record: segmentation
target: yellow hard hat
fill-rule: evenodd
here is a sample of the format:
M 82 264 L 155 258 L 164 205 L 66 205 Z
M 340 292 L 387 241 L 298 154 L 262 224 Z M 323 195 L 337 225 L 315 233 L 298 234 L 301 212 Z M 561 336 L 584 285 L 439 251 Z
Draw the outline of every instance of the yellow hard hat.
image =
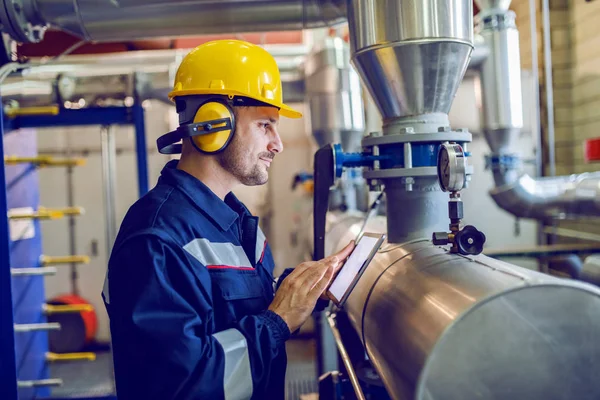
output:
M 300 118 L 302 114 L 283 103 L 282 96 L 282 85 L 278 67 L 273 56 L 261 47 L 244 41 L 234 40 L 217 40 L 208 42 L 197 47 L 184 58 L 179 67 L 176 76 L 173 90 L 168 94 L 171 100 L 178 96 L 199 95 L 226 95 L 230 98 L 237 96 L 247 97 L 278 108 L 281 116 L 292 118 Z

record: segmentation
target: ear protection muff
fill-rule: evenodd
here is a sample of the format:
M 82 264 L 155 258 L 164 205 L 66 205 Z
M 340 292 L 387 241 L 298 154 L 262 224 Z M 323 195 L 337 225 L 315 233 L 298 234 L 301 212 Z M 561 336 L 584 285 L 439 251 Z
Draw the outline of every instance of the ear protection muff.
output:
M 207 100 L 199 106 L 191 123 L 181 124 L 177 129 L 162 136 L 157 139 L 157 145 L 158 149 L 161 154 L 177 154 L 181 153 L 182 145 L 177 142 L 190 138 L 193 145 L 198 151 L 208 154 L 215 154 L 224 150 L 231 140 L 235 131 L 235 119 L 232 107 L 224 100 L 217 98 L 213 98 Z

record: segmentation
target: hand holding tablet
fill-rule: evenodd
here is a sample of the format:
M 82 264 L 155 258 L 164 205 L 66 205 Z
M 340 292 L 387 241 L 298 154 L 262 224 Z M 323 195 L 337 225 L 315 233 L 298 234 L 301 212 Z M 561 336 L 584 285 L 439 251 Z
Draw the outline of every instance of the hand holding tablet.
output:
M 343 306 L 350 293 L 383 243 L 385 239 L 385 234 L 377 234 L 365 233 L 358 241 L 353 251 L 327 290 L 327 296 L 339 307 Z

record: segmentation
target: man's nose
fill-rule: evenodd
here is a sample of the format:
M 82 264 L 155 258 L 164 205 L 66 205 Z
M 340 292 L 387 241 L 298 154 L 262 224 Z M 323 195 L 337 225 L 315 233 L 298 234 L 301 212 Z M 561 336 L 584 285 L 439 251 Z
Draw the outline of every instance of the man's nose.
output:
M 269 152 L 270 151 L 276 153 L 281 153 L 283 150 L 283 144 L 277 129 L 274 128 L 271 135 L 271 139 L 267 148 Z

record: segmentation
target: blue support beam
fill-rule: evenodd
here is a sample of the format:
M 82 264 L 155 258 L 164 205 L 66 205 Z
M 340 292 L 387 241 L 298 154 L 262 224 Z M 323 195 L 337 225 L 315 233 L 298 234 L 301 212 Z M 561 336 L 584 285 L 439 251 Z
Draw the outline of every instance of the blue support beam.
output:
M 136 145 L 137 165 L 138 180 L 139 196 L 142 197 L 148 190 L 148 166 L 146 146 L 145 127 L 144 112 L 143 107 L 139 104 L 133 105 L 133 115 L 135 130 Z
M 11 277 L 10 266 L 10 252 L 9 248 L 10 238 L 7 214 L 8 208 L 6 190 L 6 178 L 4 164 L 0 169 L 0 213 L 2 213 L 0 219 L 0 391 L 2 398 L 11 399 L 17 399 L 17 389 L 16 360 L 14 334 L 14 323 L 12 299 Z M 0 140 L 0 159 L 4 160 L 4 147 L 3 140 Z M 0 117 L 0 132 L 2 132 L 2 118 Z M 0 116 L 4 115 L 0 108 Z
M 55 115 L 37 115 L 17 116 L 13 118 L 5 118 L 4 123 L 5 132 L 21 128 L 63 127 L 72 126 L 99 125 L 128 124 L 133 124 L 134 120 L 134 107 L 128 107 L 114 106 L 112 107 L 93 107 L 78 109 L 61 109 L 59 113 Z

